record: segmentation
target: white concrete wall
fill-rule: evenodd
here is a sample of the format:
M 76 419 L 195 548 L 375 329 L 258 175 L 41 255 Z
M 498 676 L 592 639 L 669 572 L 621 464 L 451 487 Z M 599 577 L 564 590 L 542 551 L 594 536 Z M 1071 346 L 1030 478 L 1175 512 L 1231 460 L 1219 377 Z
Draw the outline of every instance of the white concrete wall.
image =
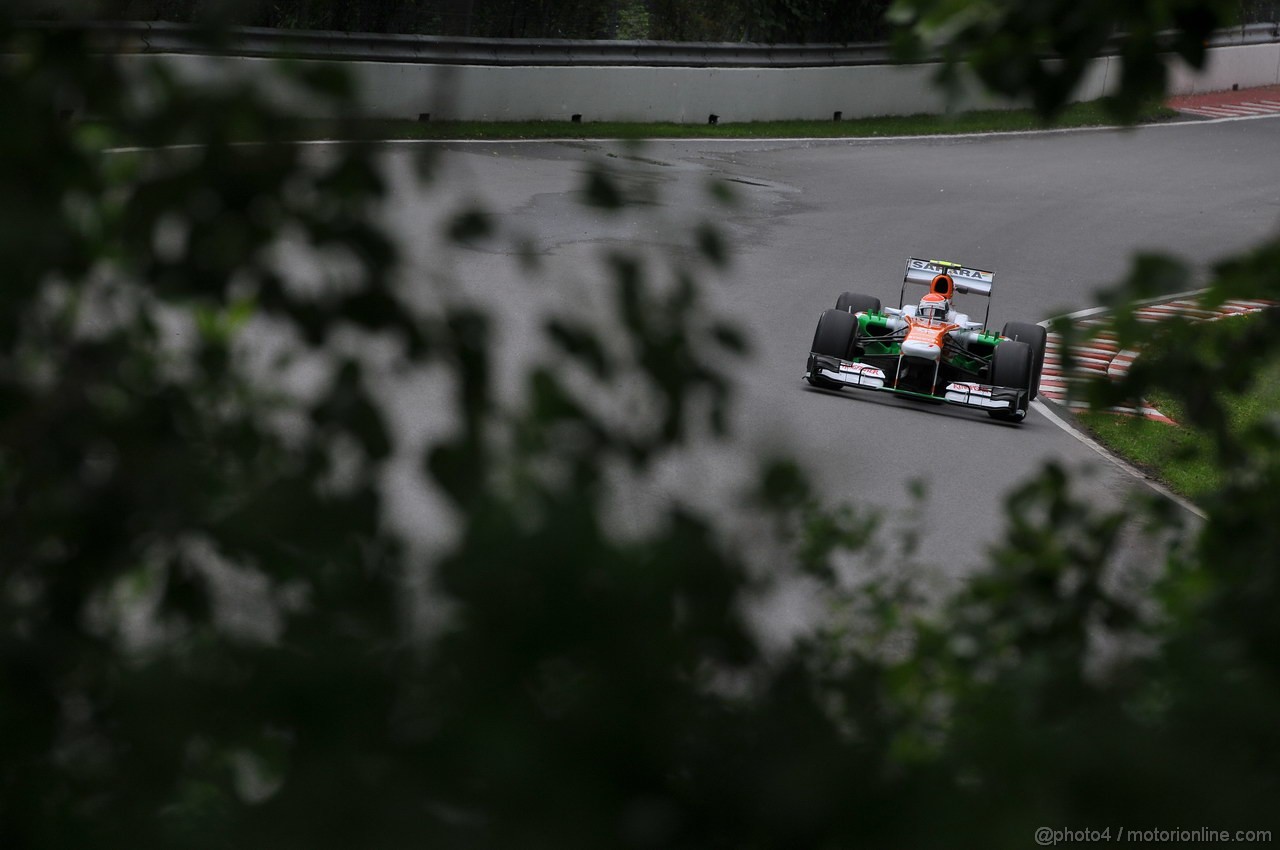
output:
M 1215 48 L 1209 51 L 1209 58 L 1204 71 L 1195 72 L 1180 63 L 1170 69 L 1169 83 L 1171 94 L 1193 94 L 1230 89 L 1234 86 L 1241 88 L 1280 84 L 1280 43 L 1266 44 Z
M 433 117 L 482 120 L 520 120 L 540 118 L 565 118 L 578 112 L 585 121 L 661 121 L 703 124 L 713 112 L 726 122 L 801 119 L 829 120 L 837 110 L 847 118 L 944 112 L 948 104 L 931 83 L 934 66 L 867 66 L 863 67 L 776 69 L 703 69 L 611 67 L 467 68 L 448 69 L 435 79 L 436 86 L 413 93 L 395 86 L 366 85 L 369 92 L 383 87 L 387 98 L 378 102 L 378 108 L 404 113 L 416 94 L 431 98 Z M 957 108 L 1000 108 L 1010 103 L 971 93 L 956 104 Z M 369 81 L 387 76 L 387 69 L 362 68 L 362 79 Z
M 433 120 L 507 121 L 568 118 L 581 113 L 583 121 L 651 121 L 703 123 L 714 113 L 724 122 L 805 119 L 830 120 L 837 110 L 846 118 L 946 112 L 948 101 L 931 83 L 938 65 L 787 68 L 523 67 L 463 66 L 362 62 L 342 63 L 355 75 L 369 116 L 411 118 L 430 112 Z M 1207 70 L 1196 75 L 1178 66 L 1171 70 L 1171 93 L 1187 93 L 1280 83 L 1280 44 L 1214 48 Z M 249 58 L 212 59 L 198 56 L 124 56 L 130 62 L 162 61 L 189 80 L 207 82 L 239 77 L 262 77 L 269 60 Z M 1119 59 L 1109 57 L 1096 60 L 1086 73 L 1074 99 L 1090 101 L 1114 89 L 1119 77 Z M 950 109 L 1016 108 L 1025 104 L 984 94 L 970 84 Z M 305 112 L 311 105 L 295 101 Z

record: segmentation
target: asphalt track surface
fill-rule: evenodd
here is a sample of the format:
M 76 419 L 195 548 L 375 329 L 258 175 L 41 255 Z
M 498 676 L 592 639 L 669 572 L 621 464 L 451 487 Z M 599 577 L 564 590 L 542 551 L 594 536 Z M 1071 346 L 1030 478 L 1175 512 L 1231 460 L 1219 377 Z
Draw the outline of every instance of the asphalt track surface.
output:
M 758 455 L 784 450 L 803 460 L 827 497 L 915 515 L 923 535 L 918 558 L 952 576 L 978 565 L 1003 528 L 1004 498 L 1013 487 L 1051 460 L 1083 472 L 1082 492 L 1100 506 L 1128 498 L 1140 484 L 1034 409 L 1021 427 L 998 424 L 979 412 L 850 390 L 837 393 L 810 389 L 800 378 L 818 314 L 844 289 L 872 294 L 896 306 L 906 257 L 950 259 L 997 272 L 990 321 L 997 330 L 1008 320 L 1034 321 L 1096 305 L 1098 291 L 1124 276 L 1134 251 L 1165 251 L 1203 266 L 1274 233 L 1280 221 L 1280 118 L 1112 130 L 894 140 L 650 142 L 640 153 L 611 142 L 443 144 L 435 191 L 401 190 L 390 211 L 413 257 L 412 275 L 485 303 L 496 312 L 503 341 L 499 361 L 500 392 L 518 393 L 518 374 L 538 350 L 536 317 L 546 310 L 578 310 L 601 296 L 601 252 L 618 249 L 646 251 L 657 262 L 687 257 L 687 224 L 710 215 L 729 236 L 732 259 L 727 273 L 705 277 L 715 303 L 748 330 L 754 353 L 736 373 L 735 447 L 696 449 L 635 489 L 656 498 L 697 500 L 732 511 L 733 491 Z M 521 268 L 516 252 L 495 242 L 449 253 L 434 236 L 447 214 L 474 201 L 493 211 L 506 239 L 520 240 L 540 261 L 532 280 Z M 658 206 L 617 217 L 582 208 L 574 192 L 593 161 L 623 168 L 630 186 L 660 189 Z M 426 385 L 398 394 L 398 418 L 421 439 L 451 425 L 427 411 L 440 387 Z M 704 187 L 711 176 L 732 182 L 740 203 L 727 213 L 715 207 Z M 430 497 L 401 508 L 400 521 L 419 527 L 439 514 Z M 386 154 L 393 174 L 405 174 L 408 150 L 393 148 Z M 927 495 L 917 506 L 905 487 L 910 480 L 923 481 Z M 630 522 L 643 512 L 638 499 L 620 506 Z M 428 309 L 432 287 L 421 288 Z

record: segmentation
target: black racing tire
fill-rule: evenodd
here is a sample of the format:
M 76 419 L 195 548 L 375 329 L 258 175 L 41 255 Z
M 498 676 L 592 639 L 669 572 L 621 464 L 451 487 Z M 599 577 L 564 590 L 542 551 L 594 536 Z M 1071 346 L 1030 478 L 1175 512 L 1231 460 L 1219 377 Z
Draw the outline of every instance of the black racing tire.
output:
M 1030 389 L 1033 375 L 1033 353 L 1029 344 L 1021 341 L 1007 340 L 998 344 L 992 357 L 988 380 L 994 386 Z M 998 411 L 988 411 L 991 417 L 997 420 L 1019 422 L 1025 417 L 1026 405 L 1014 412 Z M 1029 392 L 1025 403 L 1029 404 L 1030 396 Z
M 837 299 L 835 309 L 851 313 L 866 312 L 872 312 L 877 313 L 881 312 L 882 306 L 880 299 L 866 295 L 849 292 L 844 292 Z
M 858 324 L 855 316 L 848 312 L 834 309 L 824 311 L 820 316 L 811 348 L 812 354 L 847 359 L 851 356 Z M 818 387 L 840 389 L 841 385 L 816 377 L 811 376 L 808 380 L 811 385 Z
M 1032 380 L 1029 398 L 1033 400 L 1037 396 L 1042 374 L 1047 344 L 1047 330 L 1040 325 L 1023 322 L 1011 322 L 1005 324 L 1002 334 L 1006 338 L 1026 343 L 1031 347 L 1032 359 Z
M 816 329 L 811 351 L 815 354 L 846 359 L 850 357 L 858 324 L 855 316 L 848 312 L 840 310 L 826 310 L 821 315 Z

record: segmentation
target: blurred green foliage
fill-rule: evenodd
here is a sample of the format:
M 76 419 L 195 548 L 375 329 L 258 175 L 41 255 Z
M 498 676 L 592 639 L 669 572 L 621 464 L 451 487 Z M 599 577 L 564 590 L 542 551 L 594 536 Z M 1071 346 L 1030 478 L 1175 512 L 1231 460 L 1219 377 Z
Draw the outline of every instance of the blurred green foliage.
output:
M 23 17 L 45 19 L 97 19 L 189 23 L 214 20 L 227 24 L 276 28 L 503 38 L 561 38 L 786 43 L 840 43 L 882 41 L 894 34 L 893 19 L 884 19 L 892 0 L 536 0 L 211 0 L 14 0 Z M 948 30 L 959 21 L 966 27 L 983 17 L 988 23 L 966 32 L 977 46 L 985 33 L 1009 38 L 1049 36 L 1051 28 L 1063 29 L 1053 46 L 1103 42 L 1111 32 L 1107 22 L 1144 29 L 1147 37 L 1162 25 L 1191 26 L 1203 3 L 1073 7 L 1066 3 L 987 4 L 981 13 L 969 2 L 909 3 L 897 5 L 898 20 L 914 21 L 918 14 L 931 32 L 941 23 Z M 1243 23 L 1273 22 L 1280 18 L 1280 0 L 1222 0 L 1214 14 L 1221 20 Z M 996 24 L 1008 28 L 999 34 L 989 26 Z M 1026 73 L 1010 67 L 1006 74 Z M 1015 9 L 1033 10 L 1024 16 Z
M 228 24 L 300 29 L 504 38 L 540 38 L 787 42 L 840 42 L 880 40 L 887 33 L 882 16 L 890 0 L 662 0 L 364 0 L 84 0 L 20 0 L 30 18 L 76 18 L 89 16 L 113 20 L 160 20 L 185 24 L 213 18 Z
M 700 438 L 731 440 L 726 359 L 748 356 L 749 341 L 707 306 L 697 280 L 730 257 L 711 224 L 693 226 L 669 268 L 622 250 L 608 256 L 608 330 L 567 316 L 545 319 L 546 350 L 513 396 L 495 395 L 495 322 L 479 308 L 444 296 L 429 315 L 409 307 L 396 281 L 400 250 L 377 217 L 389 187 L 372 149 L 356 143 L 315 153 L 281 142 L 290 119 L 249 82 L 193 91 L 154 67 L 130 77 L 68 33 L 3 32 L 0 94 L 0 406 L 0 844 L 4 847 L 689 847 L 1028 847 L 1038 826 L 1276 828 L 1280 746 L 1277 430 L 1231 431 L 1213 390 L 1249 382 L 1239 349 L 1220 351 L 1220 361 L 1140 361 L 1121 388 L 1097 387 L 1099 403 L 1158 384 L 1186 399 L 1232 471 L 1203 526 L 1185 530 L 1171 505 L 1139 500 L 1112 514 L 1087 503 L 1064 470 L 1048 467 L 1010 496 L 1007 532 L 987 569 L 941 600 L 878 546 L 866 509 L 824 506 L 794 461 L 765 460 L 737 509 L 750 533 L 730 533 L 690 504 L 668 503 L 653 522 L 623 534 L 610 525 L 610 494 Z M 441 551 L 424 555 L 386 523 L 381 475 L 396 458 L 396 436 L 374 387 L 422 368 L 447 376 L 452 430 L 411 459 L 447 500 L 454 527 Z M 828 610 L 816 630 L 780 647 L 766 642 L 749 620 L 750 606 L 796 583 L 813 588 Z M 1274 242 L 1218 268 L 1207 299 L 1275 296 L 1280 249 Z M 1150 330 L 1124 318 L 1127 299 L 1184 284 L 1190 272 L 1175 260 L 1145 258 L 1119 296 L 1123 344 L 1140 344 Z M 1135 516 L 1175 540 L 1167 562 L 1139 571 L 1117 560 Z M 581 197 L 603 216 L 638 206 L 630 186 L 602 165 L 584 173 Z M 343 81 L 294 68 L 282 79 L 352 116 L 359 111 Z M 471 244 L 498 237 L 485 211 L 468 207 L 446 229 Z M 656 415 L 620 418 L 597 400 L 639 385 Z M 327 261 L 303 278 L 281 265 L 280 242 Z M 1213 10 L 1185 3 L 1171 20 L 1190 39 Z M 1275 348 L 1274 316 L 1238 344 L 1261 356 Z M 1044 82 L 1017 57 L 1008 57 L 1013 91 L 1036 90 Z M 308 363 L 317 377 L 306 390 L 278 377 Z M 288 343 L 264 365 L 244 355 L 274 339 Z M 1149 67 L 1156 42 L 1136 40 L 1135 67 Z M 1016 38 L 1032 3 L 1001 17 Z M 196 147 L 109 154 L 108 149 L 163 146 L 176 139 Z M 845 570 L 854 552 L 870 561 L 852 582 Z M 237 147 L 247 127 L 264 142 Z M 1093 25 L 1065 30 L 1088 41 Z M 81 125 L 67 111 L 105 119 Z
M 1011 61 L 1003 73 L 996 70 L 1000 57 L 1011 59 L 1010 44 L 981 44 L 988 35 L 1015 44 L 1021 38 L 1033 39 L 1041 51 L 1070 44 L 1072 50 L 1061 54 L 1070 67 L 1076 50 L 1097 49 L 1118 26 L 1147 41 L 1167 25 L 1200 32 L 1207 2 L 1111 5 L 1100 3 L 1081 8 L 1068 3 L 988 4 L 981 7 L 967 2 L 901 2 L 886 21 L 893 0 L 587 0 L 239 0 L 14 0 L 22 17 L 33 19 L 85 19 L 194 23 L 213 21 L 234 25 L 294 29 L 503 38 L 552 38 L 784 43 L 843 43 L 881 41 L 910 34 L 893 25 L 921 21 L 929 34 L 961 27 L 970 46 L 982 45 L 991 55 L 989 84 L 1001 91 L 1012 75 L 1036 74 L 1039 86 L 1052 86 L 1059 75 L 1038 73 Z M 1221 22 L 1273 22 L 1280 18 L 1280 0 L 1221 0 L 1210 16 Z

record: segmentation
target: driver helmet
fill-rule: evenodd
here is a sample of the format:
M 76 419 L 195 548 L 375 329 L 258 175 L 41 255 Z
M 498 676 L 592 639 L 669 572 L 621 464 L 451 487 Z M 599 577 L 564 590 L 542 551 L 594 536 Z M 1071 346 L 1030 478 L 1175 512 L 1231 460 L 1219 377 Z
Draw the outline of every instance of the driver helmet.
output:
M 945 322 L 950 308 L 950 303 L 942 294 L 931 292 L 923 296 L 916 312 L 917 318 L 928 321 Z

